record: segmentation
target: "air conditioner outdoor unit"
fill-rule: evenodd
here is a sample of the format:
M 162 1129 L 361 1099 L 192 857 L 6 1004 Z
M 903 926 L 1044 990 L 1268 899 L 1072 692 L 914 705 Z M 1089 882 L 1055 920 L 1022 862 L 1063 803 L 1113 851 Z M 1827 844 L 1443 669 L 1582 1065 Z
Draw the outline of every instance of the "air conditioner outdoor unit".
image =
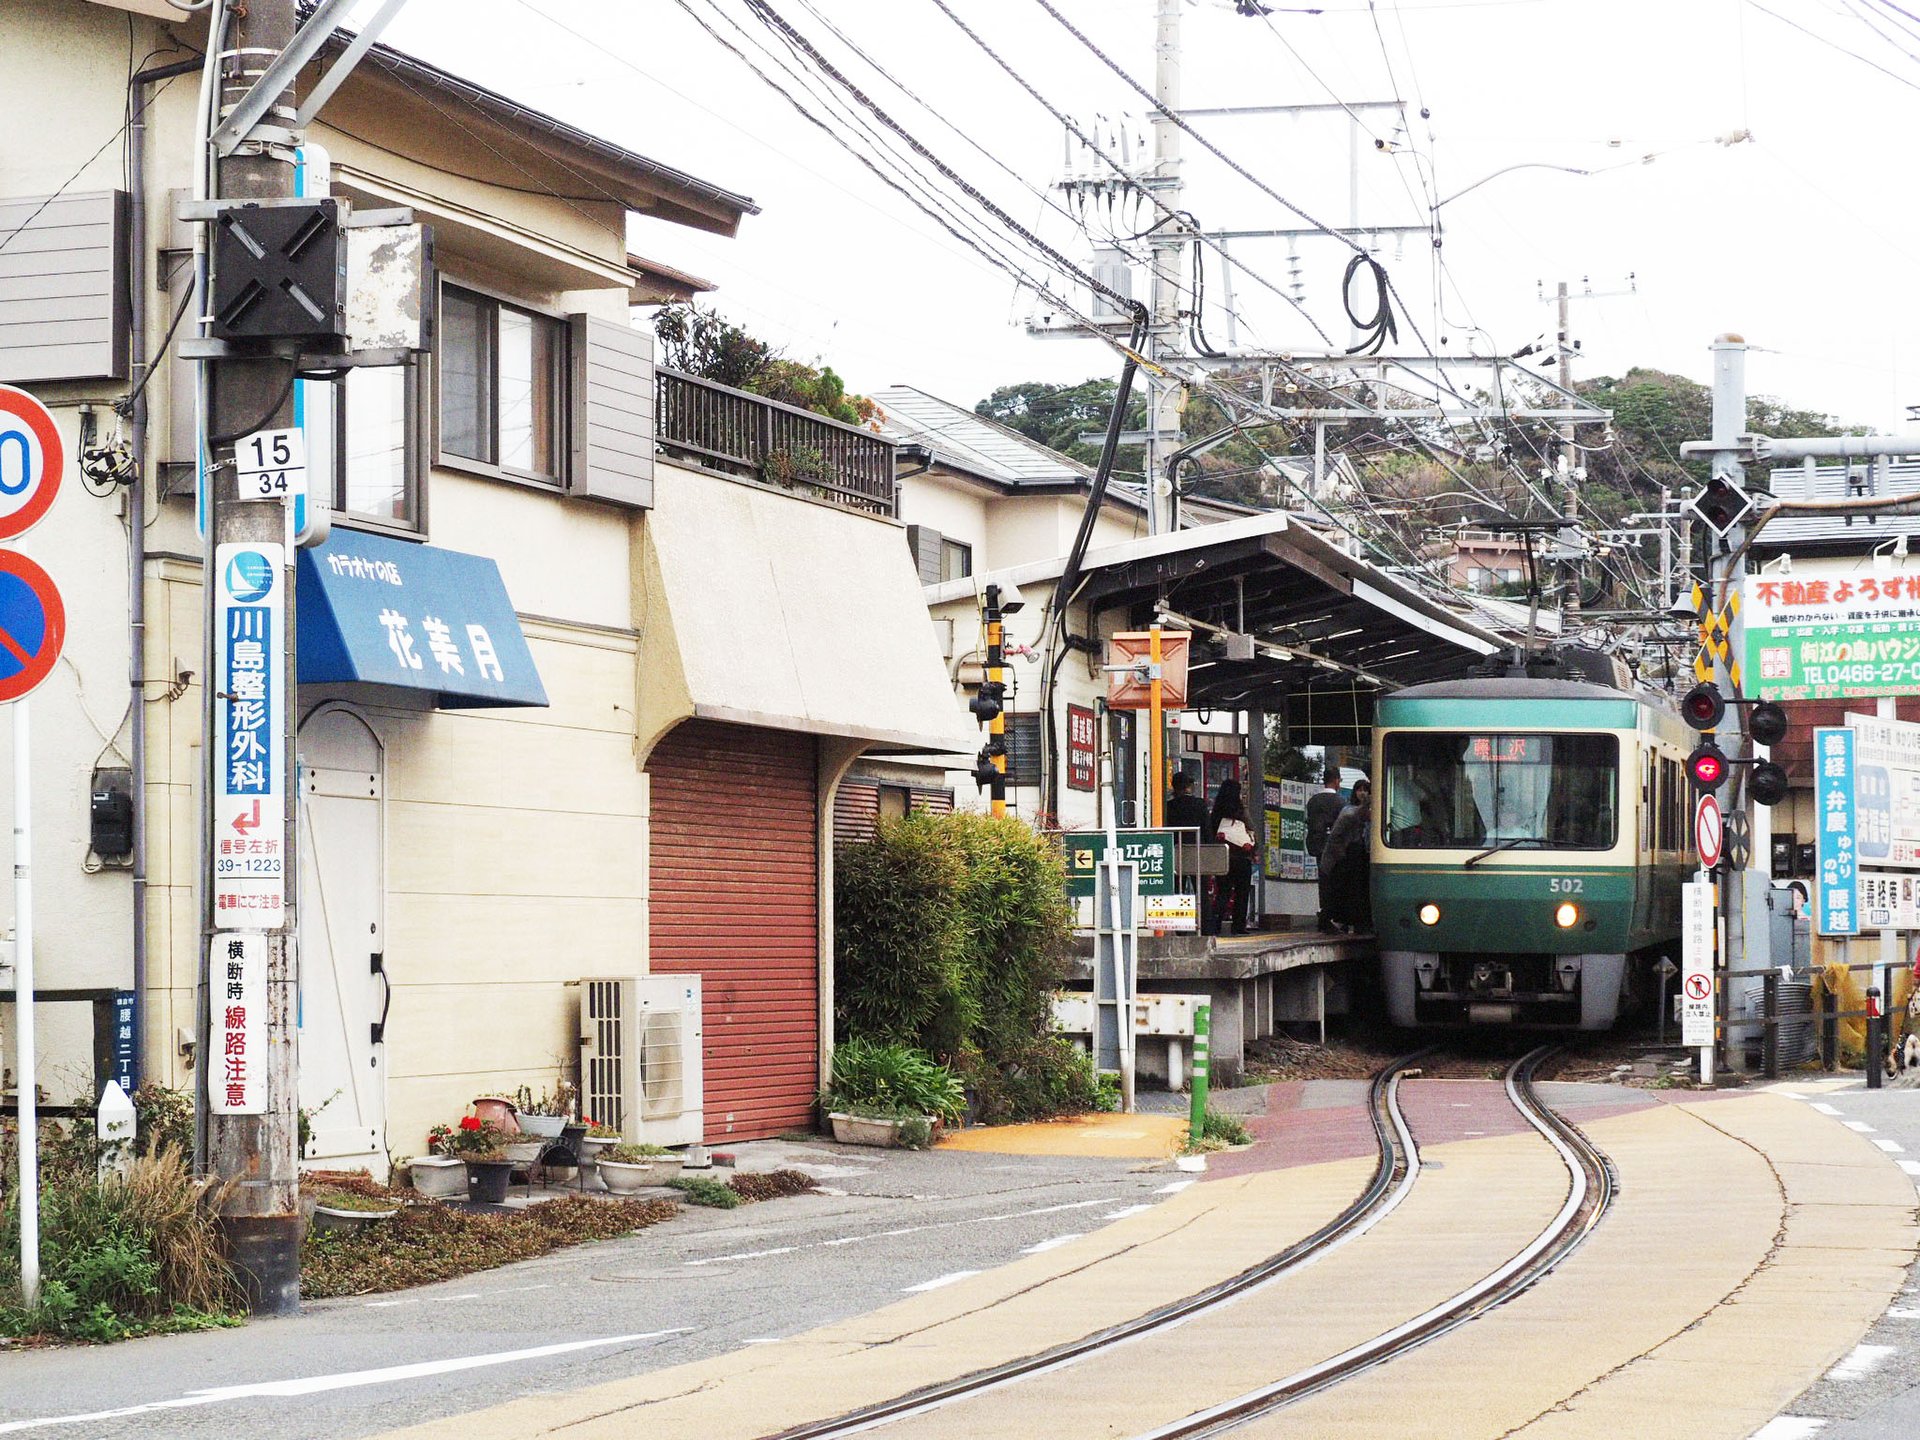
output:
M 700 976 L 672 974 L 639 977 L 587 978 L 582 981 L 581 1038 L 584 1113 L 600 1123 L 618 1128 L 625 1143 L 671 1145 L 699 1144 L 703 1138 L 702 990 Z

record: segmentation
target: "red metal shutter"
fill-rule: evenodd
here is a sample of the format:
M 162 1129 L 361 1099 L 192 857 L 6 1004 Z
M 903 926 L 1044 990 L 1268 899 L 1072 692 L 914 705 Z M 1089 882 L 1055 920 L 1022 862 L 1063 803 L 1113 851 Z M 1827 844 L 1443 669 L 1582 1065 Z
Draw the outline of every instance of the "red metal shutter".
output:
M 651 969 L 657 973 L 699 973 L 703 979 L 706 1138 L 711 1142 L 760 1138 L 811 1125 L 819 1056 L 818 987 L 817 763 L 813 737 L 695 720 L 677 728 L 657 745 L 647 767 L 651 778 Z
M 836 854 L 848 846 L 873 839 L 879 808 L 879 784 L 874 780 L 850 777 L 842 781 L 835 794 L 834 819 L 834 839 Z

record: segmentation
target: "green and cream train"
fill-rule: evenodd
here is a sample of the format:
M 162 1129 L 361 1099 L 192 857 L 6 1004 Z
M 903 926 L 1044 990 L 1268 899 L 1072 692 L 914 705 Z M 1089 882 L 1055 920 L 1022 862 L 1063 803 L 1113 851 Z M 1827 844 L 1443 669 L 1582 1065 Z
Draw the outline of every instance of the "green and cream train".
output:
M 1678 956 L 1681 886 L 1690 865 L 1690 796 L 1682 762 L 1695 738 L 1676 713 L 1654 696 L 1585 680 L 1507 676 L 1418 685 L 1380 698 L 1373 739 L 1375 792 L 1371 879 L 1373 917 L 1389 1017 L 1408 1027 L 1488 1025 L 1603 1031 L 1649 990 L 1652 965 L 1662 955 Z

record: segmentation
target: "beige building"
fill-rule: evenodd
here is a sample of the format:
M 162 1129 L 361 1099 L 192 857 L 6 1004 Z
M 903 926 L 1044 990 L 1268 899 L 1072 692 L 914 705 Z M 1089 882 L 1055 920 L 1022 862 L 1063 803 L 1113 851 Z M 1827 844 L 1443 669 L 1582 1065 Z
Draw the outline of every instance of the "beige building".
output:
M 433 229 L 438 271 L 432 349 L 415 364 L 298 385 L 316 489 L 332 501 L 332 538 L 300 553 L 299 868 L 302 1104 L 315 1112 L 311 1160 L 383 1166 L 480 1094 L 580 1076 L 584 977 L 701 976 L 700 1051 L 705 1138 L 748 1138 L 806 1123 L 831 1036 L 831 827 L 837 782 L 861 754 L 965 744 L 895 512 L 892 446 L 883 438 L 656 369 L 631 307 L 687 296 L 704 282 L 632 254 L 665 224 L 733 235 L 752 202 L 377 46 L 307 134 L 302 189 L 369 207 L 405 206 Z M 56 1103 L 94 1093 L 115 1035 L 95 1022 L 133 991 L 138 1074 L 171 1086 L 192 1084 L 202 1017 L 198 775 L 205 648 L 191 373 L 168 326 L 189 300 L 193 232 L 175 206 L 189 192 L 197 67 L 206 25 L 155 0 L 13 0 L 0 15 L 0 376 L 50 405 L 70 449 L 123 457 L 137 480 L 69 484 L 49 518 L 19 544 L 62 583 L 70 617 L 65 660 L 33 696 L 39 987 L 40 1084 Z M 138 799 L 139 848 L 103 856 L 93 796 L 120 788 Z M 150 355 L 159 359 L 138 407 L 126 402 Z

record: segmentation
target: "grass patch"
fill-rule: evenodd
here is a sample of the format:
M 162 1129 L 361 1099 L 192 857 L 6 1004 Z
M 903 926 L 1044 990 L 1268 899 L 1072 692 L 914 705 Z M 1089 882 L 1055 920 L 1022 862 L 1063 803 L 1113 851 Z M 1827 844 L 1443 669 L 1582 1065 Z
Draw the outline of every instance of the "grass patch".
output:
M 1252 1135 L 1241 1119 L 1234 1115 L 1209 1109 L 1204 1114 L 1201 1135 L 1195 1139 L 1190 1133 L 1182 1152 L 1187 1154 L 1209 1153 L 1251 1143 Z
M 732 1209 L 744 1202 L 741 1194 L 724 1182 L 707 1177 L 691 1177 L 681 1176 L 668 1181 L 667 1185 L 685 1195 L 687 1203 L 721 1209 Z
M 570 1195 L 506 1214 L 472 1214 L 435 1203 L 412 1203 L 386 1224 L 361 1231 L 311 1231 L 302 1251 L 302 1295 L 314 1299 L 373 1294 L 449 1279 L 542 1255 L 577 1244 L 620 1237 L 673 1217 L 677 1207 L 665 1200 L 599 1200 Z

